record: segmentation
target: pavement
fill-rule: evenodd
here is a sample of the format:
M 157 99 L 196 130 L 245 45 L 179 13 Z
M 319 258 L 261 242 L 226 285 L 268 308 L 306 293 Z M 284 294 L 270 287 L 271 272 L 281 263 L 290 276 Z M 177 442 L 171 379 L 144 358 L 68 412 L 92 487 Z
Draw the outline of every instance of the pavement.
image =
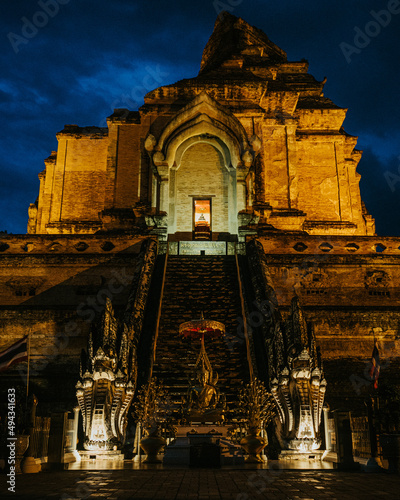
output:
M 177 500 L 181 499 L 204 500 L 255 500 L 270 499 L 311 500 L 320 499 L 355 500 L 400 499 L 400 476 L 386 473 L 344 472 L 333 470 L 284 470 L 277 468 L 246 469 L 240 466 L 230 468 L 214 469 L 152 468 L 112 470 L 73 470 L 42 472 L 35 474 L 17 474 L 15 493 L 7 493 L 6 477 L 3 473 L 0 477 L 0 499 L 58 499 L 62 500 L 95 499 L 142 499 Z

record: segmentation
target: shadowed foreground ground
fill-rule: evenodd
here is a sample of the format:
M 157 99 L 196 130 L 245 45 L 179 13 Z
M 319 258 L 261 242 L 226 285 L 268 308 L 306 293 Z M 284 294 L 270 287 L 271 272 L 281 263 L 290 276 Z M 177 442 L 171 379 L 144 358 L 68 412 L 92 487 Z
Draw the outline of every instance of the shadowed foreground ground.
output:
M 67 471 L 49 472 L 27 475 L 17 475 L 15 494 L 5 494 L 5 476 L 1 474 L 0 498 L 59 499 L 65 500 L 97 498 L 106 499 L 188 499 L 209 500 L 230 499 L 234 500 L 271 499 L 336 499 L 341 500 L 400 499 L 400 476 L 383 473 L 350 473 L 331 471 L 297 471 L 225 469 L 216 470 L 204 469 L 170 469 L 166 470 Z

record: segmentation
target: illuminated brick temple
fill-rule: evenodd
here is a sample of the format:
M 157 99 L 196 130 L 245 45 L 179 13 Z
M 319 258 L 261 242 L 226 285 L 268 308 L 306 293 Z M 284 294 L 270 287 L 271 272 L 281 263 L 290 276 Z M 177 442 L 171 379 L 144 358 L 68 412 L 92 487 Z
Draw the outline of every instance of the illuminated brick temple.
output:
M 373 387 L 365 372 L 375 341 L 383 358 L 389 361 L 380 376 L 383 382 L 398 373 L 400 356 L 400 238 L 376 236 L 374 221 L 361 200 L 357 167 L 363 153 L 355 148 L 357 140 L 343 129 L 346 112 L 323 94 L 325 81 L 317 81 L 309 72 L 306 60 L 294 62 L 260 30 L 227 13 L 218 20 L 204 51 L 198 76 L 150 91 L 139 110 L 116 109 L 103 128 L 68 125 L 57 134 L 58 148 L 44 162 L 38 199 L 29 208 L 28 235 L 0 235 L 0 348 L 31 333 L 31 385 L 43 414 L 72 411 L 78 400 L 84 424 L 80 425 L 82 449 L 120 453 L 128 436 L 132 443 L 131 407 L 140 389 L 154 376 L 169 393 L 171 423 L 182 427 L 200 424 L 203 435 L 212 424 L 221 430 L 222 438 L 230 442 L 226 429 L 235 416 L 235 405 L 240 385 L 256 378 L 262 382 L 275 400 L 276 416 L 267 433 L 278 454 L 334 449 L 331 424 L 335 410 L 364 416 L 364 400 Z M 221 325 L 221 335 L 180 335 L 180 325 L 200 319 Z M 16 383 L 24 369 L 18 365 L 0 376 L 6 383 Z

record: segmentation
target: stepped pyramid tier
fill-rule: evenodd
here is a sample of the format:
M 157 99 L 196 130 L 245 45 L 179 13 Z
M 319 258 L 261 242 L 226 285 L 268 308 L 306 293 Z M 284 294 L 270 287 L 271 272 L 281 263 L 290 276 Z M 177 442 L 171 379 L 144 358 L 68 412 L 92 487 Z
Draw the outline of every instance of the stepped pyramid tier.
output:
M 85 454 L 119 455 L 125 439 L 129 404 L 154 375 L 170 393 L 170 414 L 174 425 L 197 412 L 189 424 L 202 429 L 198 436 L 184 425 L 180 426 L 181 452 L 189 454 L 190 441 L 209 438 L 207 425 L 212 422 L 228 444 L 227 422 L 238 423 L 237 394 L 242 384 L 259 378 L 273 395 L 278 409 L 277 421 L 266 429 L 270 441 L 292 456 L 320 457 L 322 404 L 327 451 L 333 449 L 333 409 L 366 417 L 364 399 L 370 396 L 371 381 L 365 378 L 365 364 L 370 359 L 375 340 L 386 364 L 381 374 L 382 385 L 398 376 L 400 353 L 400 238 L 376 236 L 373 219 L 360 197 L 358 165 L 363 153 L 356 149 L 357 139 L 342 128 L 347 111 L 324 96 L 325 79 L 320 81 L 309 74 L 307 60 L 293 61 L 261 31 L 229 13 L 216 20 L 215 28 L 205 48 L 198 75 L 148 92 L 139 110 L 116 109 L 102 127 L 67 125 L 57 134 L 58 146 L 45 161 L 37 202 L 29 207 L 28 235 L 1 235 L 0 248 L 1 350 L 7 348 L 31 330 L 30 381 L 45 412 L 70 411 L 78 399 L 83 418 Z M 180 325 L 199 317 L 202 310 L 210 328 L 225 334 L 203 340 L 180 335 Z M 7 388 L 21 380 L 21 373 L 12 368 L 0 377 Z
M 244 241 L 247 235 L 261 235 L 270 230 L 303 231 L 309 234 L 348 235 L 374 235 L 374 221 L 362 204 L 359 188 L 360 175 L 356 171 L 362 153 L 356 149 L 357 138 L 346 133 L 342 127 L 347 110 L 334 104 L 323 92 L 326 79 L 319 81 L 309 74 L 307 61 L 289 61 L 286 54 L 261 31 L 227 12 L 216 24 L 203 53 L 199 75 L 159 87 L 147 93 L 139 110 L 117 109 L 107 119 L 107 127 L 83 127 L 68 125 L 57 134 L 58 148 L 45 162 L 46 169 L 38 175 L 41 181 L 38 201 L 30 206 L 28 230 L 30 234 L 113 233 L 155 234 L 162 240 L 192 239 L 194 229 L 193 212 L 196 201 L 206 200 L 209 205 L 206 219 L 210 230 L 200 236 L 214 241 L 223 238 Z
M 236 17 L 229 13 L 225 12 L 223 16 L 217 18 L 213 32 L 203 52 L 200 74 L 207 73 L 221 69 L 225 70 L 230 68 L 229 63 L 236 60 L 238 69 L 242 67 L 245 59 L 247 63 L 246 66 L 260 64 L 266 65 L 267 61 L 271 65 L 287 62 L 287 56 L 285 52 L 271 41 L 262 31 L 251 26 L 242 19 Z

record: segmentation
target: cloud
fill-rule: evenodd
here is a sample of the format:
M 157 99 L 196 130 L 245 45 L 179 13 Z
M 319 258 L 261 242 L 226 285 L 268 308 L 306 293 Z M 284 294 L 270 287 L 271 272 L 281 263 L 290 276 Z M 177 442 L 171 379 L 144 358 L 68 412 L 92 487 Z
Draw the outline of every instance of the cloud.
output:
M 10 32 L 21 34 L 23 16 L 30 20 L 41 7 L 37 1 L 22 0 L 2 4 L 0 48 L 0 110 L 2 114 L 2 133 L 0 137 L 0 165 L 3 172 L 10 168 L 19 175 L 18 179 L 11 176 L 15 185 L 13 189 L 3 189 L 0 210 L 12 205 L 13 210 L 0 213 L 2 224 L 25 233 L 27 206 L 37 195 L 37 173 L 43 169 L 43 161 L 57 145 L 55 135 L 67 122 L 82 125 L 105 125 L 105 119 L 115 107 L 139 107 L 143 101 L 144 94 L 150 90 L 149 68 L 161 76 L 152 88 L 196 75 L 199 69 L 202 51 L 212 31 L 217 14 L 214 2 L 201 0 L 168 2 L 143 0 L 132 2 L 121 0 L 107 2 L 70 0 L 46 25 L 15 54 L 7 36 Z M 276 4 L 259 0 L 224 0 L 230 11 L 266 32 L 270 39 L 286 50 L 290 60 L 309 59 L 311 72 L 318 79 L 328 76 L 324 94 L 340 106 L 349 108 L 344 128 L 350 133 L 359 136 L 359 147 L 367 147 L 369 152 L 362 161 L 368 174 L 363 178 L 362 185 L 372 213 L 376 202 L 378 211 L 383 201 L 375 202 L 364 182 L 370 182 L 375 186 L 377 174 L 369 170 L 371 164 L 385 170 L 393 158 L 397 158 L 400 133 L 398 119 L 400 108 L 396 84 L 400 76 L 400 66 L 392 63 L 399 58 L 398 32 L 400 16 L 394 16 L 390 24 L 364 49 L 347 63 L 340 49 L 340 42 L 352 43 L 355 26 L 364 27 L 371 17 L 370 11 L 386 7 L 375 0 L 323 2 L 288 0 Z M 382 224 L 395 234 L 397 219 L 393 214 Z
M 381 159 L 370 149 L 366 149 L 360 162 L 358 169 L 361 175 L 360 188 L 362 197 L 370 214 L 375 218 L 377 235 L 385 236 L 400 236 L 400 157 L 392 157 L 386 160 Z
M 10 233 L 20 233 L 22 227 L 26 233 L 28 217 L 27 209 L 30 203 L 35 201 L 39 187 L 39 183 L 37 175 L 32 178 L 24 176 L 18 165 L 13 165 L 5 162 L 2 158 L 0 161 L 0 176 L 1 180 L 0 187 L 0 231 L 6 230 Z

